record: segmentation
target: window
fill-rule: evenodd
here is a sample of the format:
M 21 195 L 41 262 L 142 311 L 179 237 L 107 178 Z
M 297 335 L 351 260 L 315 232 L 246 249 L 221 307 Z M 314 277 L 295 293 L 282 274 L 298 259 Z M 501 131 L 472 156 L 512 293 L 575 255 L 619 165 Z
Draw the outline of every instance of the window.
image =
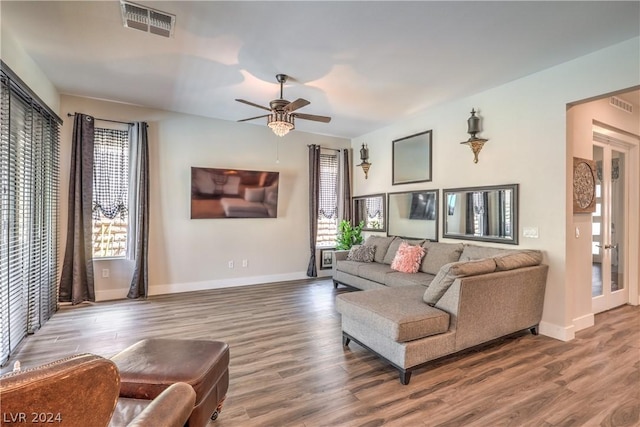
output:
M 58 249 L 59 119 L 45 107 L 5 64 L 1 62 L 0 81 L 0 364 L 5 363 L 11 353 L 26 335 L 35 331 L 50 318 L 57 308 Z
M 108 129 L 96 127 L 94 131 L 94 165 L 93 188 L 93 258 L 126 257 L 128 225 L 128 193 L 129 171 L 129 130 Z
M 334 247 L 336 239 L 338 220 L 338 198 L 337 194 L 338 172 L 338 155 L 320 154 L 320 172 L 318 214 L 318 227 L 316 245 L 319 247 Z

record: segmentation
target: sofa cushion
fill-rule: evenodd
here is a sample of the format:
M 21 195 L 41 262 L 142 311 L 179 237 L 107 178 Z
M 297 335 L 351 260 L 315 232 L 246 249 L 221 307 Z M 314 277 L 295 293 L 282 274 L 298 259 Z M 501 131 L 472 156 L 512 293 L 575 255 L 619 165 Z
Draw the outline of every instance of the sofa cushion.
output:
M 374 261 L 378 263 L 382 263 L 389 247 L 395 237 L 391 236 L 387 237 L 376 236 L 372 235 L 367 238 L 363 246 L 375 246 Z
M 342 315 L 367 325 L 367 327 L 375 330 L 382 335 L 398 342 L 406 342 L 446 332 L 449 327 L 449 313 L 429 306 L 419 298 L 425 288 L 421 286 L 410 286 L 412 287 L 378 289 L 361 292 L 355 292 L 339 295 L 336 299 L 336 308 Z
M 383 284 L 385 283 L 385 278 L 386 274 L 394 271 L 389 266 L 385 264 L 375 263 L 366 263 L 368 264 L 361 263 L 358 269 L 358 276 L 376 282 Z
M 411 245 L 405 242 L 402 242 L 399 247 L 392 263 L 391 264 L 391 269 L 406 273 L 417 273 L 420 267 L 422 259 L 425 253 L 425 249 L 421 246 Z
M 464 245 L 461 243 L 454 244 L 437 242 L 425 241 L 422 246 L 426 249 L 426 254 L 421 265 L 420 271 L 431 274 L 437 275 L 441 267 L 446 264 L 458 261 Z
M 461 261 L 447 264 L 443 266 L 427 288 L 422 299 L 428 304 L 433 305 L 442 297 L 457 278 L 483 274 L 490 273 L 496 270 L 496 264 L 493 258 L 486 258 L 481 260 Z
M 424 242 L 423 238 L 419 240 L 409 239 L 395 238 L 389 246 L 386 253 L 384 258 L 383 263 L 390 265 L 393 261 L 399 247 L 402 242 L 405 242 L 411 245 L 422 245 Z
M 249 202 L 263 202 L 265 194 L 265 189 L 261 187 L 257 188 L 246 188 L 245 190 L 244 199 Z
M 374 255 L 375 247 L 371 246 L 359 245 L 354 245 L 350 250 L 347 256 L 347 261 L 355 261 L 369 263 L 373 261 Z
M 537 250 L 521 250 L 512 252 L 500 254 L 493 257 L 496 263 L 496 271 L 502 271 L 531 266 L 539 265 L 542 261 L 542 252 Z
M 465 244 L 461 255 L 460 256 L 459 261 L 465 261 L 481 259 L 493 257 L 497 255 L 505 254 L 515 252 L 511 249 L 505 249 L 493 247 L 489 247 L 470 244 Z
M 339 260 L 336 264 L 336 270 L 344 272 L 353 275 L 357 276 L 359 267 L 364 263 L 355 261 L 345 260 Z M 369 265 L 371 264 L 366 264 Z
M 426 288 L 431 282 L 435 276 L 430 274 L 421 272 L 413 273 L 405 273 L 397 271 L 392 271 L 385 275 L 384 284 L 390 287 L 394 287 L 411 286 L 420 285 Z

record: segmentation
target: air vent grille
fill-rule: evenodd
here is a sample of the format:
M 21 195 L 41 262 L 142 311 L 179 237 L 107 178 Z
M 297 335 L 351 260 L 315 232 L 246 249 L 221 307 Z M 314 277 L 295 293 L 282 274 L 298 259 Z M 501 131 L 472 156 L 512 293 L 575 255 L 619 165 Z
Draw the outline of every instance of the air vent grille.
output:
M 633 113 L 633 104 L 632 104 L 614 96 L 610 97 L 610 105 L 617 108 L 627 112 L 629 113 Z
M 141 5 L 121 0 L 121 10 L 124 27 L 136 29 L 165 37 L 172 37 L 175 24 L 175 15 L 145 7 Z

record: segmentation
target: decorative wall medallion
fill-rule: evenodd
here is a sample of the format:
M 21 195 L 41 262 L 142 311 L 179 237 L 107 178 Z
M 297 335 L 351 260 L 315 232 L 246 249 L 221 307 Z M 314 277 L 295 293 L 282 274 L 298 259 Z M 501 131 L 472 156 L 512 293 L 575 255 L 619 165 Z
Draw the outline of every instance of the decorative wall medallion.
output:
M 595 162 L 591 160 L 574 157 L 573 162 L 573 213 L 591 213 L 595 212 L 596 199 L 595 195 L 596 179 L 596 167 Z

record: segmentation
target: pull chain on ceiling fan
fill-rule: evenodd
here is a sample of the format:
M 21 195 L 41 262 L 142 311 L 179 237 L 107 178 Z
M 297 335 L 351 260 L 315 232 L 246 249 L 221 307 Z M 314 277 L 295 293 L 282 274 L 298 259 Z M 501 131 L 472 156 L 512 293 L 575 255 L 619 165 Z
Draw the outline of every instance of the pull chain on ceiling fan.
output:
M 330 122 L 331 118 L 326 116 L 297 113 L 296 110 L 310 104 L 310 102 L 301 98 L 291 102 L 283 98 L 283 86 L 289 77 L 284 74 L 277 74 L 276 79 L 280 84 L 280 99 L 271 100 L 269 104 L 270 108 L 242 99 L 235 99 L 239 102 L 269 111 L 269 114 L 238 120 L 238 122 L 242 122 L 267 117 L 267 124 L 277 136 L 283 136 L 295 128 L 295 118 L 326 123 Z

